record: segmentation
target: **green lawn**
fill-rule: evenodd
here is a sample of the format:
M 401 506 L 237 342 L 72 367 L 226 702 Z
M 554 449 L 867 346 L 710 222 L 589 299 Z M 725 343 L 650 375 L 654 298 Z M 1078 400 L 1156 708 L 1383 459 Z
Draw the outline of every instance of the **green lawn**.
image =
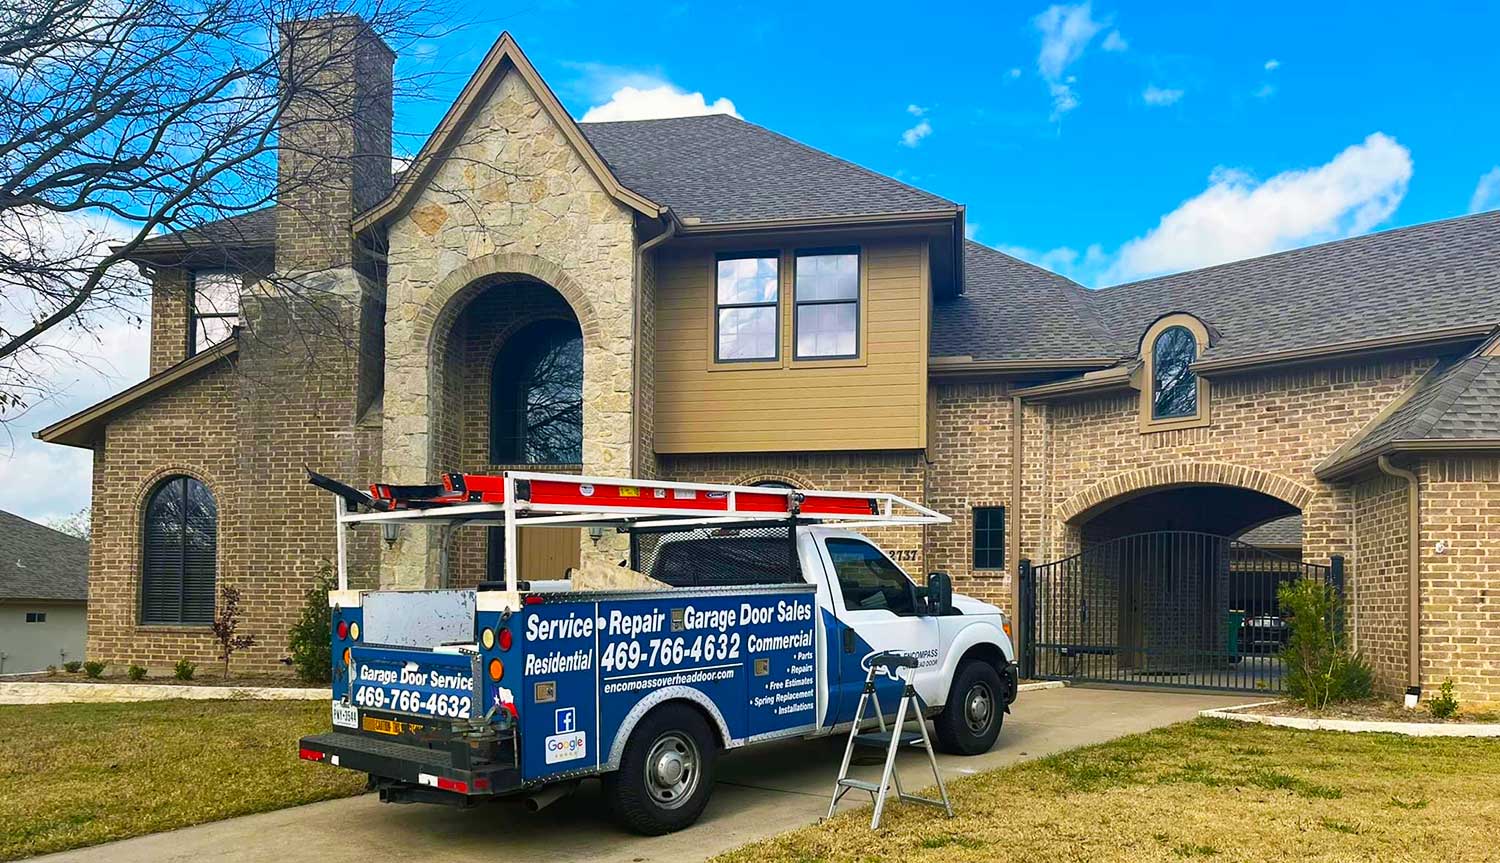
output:
M 71 704 L 0 707 L 0 860 L 7 860 L 357 793 L 364 788 L 363 775 L 298 760 L 297 738 L 329 727 L 327 701 L 172 701 L 120 704 Z
M 1290 730 L 1204 719 L 967 778 L 950 785 L 957 817 L 950 820 L 932 809 L 889 803 L 879 833 L 870 832 L 868 808 L 723 855 L 722 863 L 831 860 L 892 861 L 1140 861 L 1145 860 L 1280 861 L 1475 861 L 1500 859 L 1500 741 L 1479 739 L 1443 739 Z

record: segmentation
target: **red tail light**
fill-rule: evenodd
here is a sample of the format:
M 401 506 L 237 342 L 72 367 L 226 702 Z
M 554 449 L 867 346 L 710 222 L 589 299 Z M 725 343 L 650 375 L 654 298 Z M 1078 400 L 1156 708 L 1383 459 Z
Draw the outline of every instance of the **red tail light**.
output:
M 349 628 L 348 621 L 340 620 L 337 627 L 338 637 L 342 640 L 348 637 Z
M 304 760 L 315 761 L 322 761 L 325 756 L 322 752 L 306 748 L 299 748 L 299 758 Z
M 513 641 L 513 637 L 512 632 L 508 629 L 502 629 L 499 634 L 498 639 L 499 648 L 503 651 L 507 651 L 511 648 Z
M 437 787 L 441 789 L 461 793 L 468 793 L 469 787 L 467 782 L 460 780 L 451 779 L 446 777 L 437 777 Z

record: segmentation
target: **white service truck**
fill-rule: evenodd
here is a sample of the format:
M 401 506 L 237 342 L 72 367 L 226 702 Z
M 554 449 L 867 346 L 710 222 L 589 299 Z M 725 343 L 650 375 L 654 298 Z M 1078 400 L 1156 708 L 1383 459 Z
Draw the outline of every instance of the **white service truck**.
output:
M 440 486 L 374 486 L 370 496 L 313 473 L 312 482 L 337 494 L 339 588 L 331 592 L 333 667 L 332 730 L 300 740 L 300 757 L 364 772 L 385 801 L 471 804 L 486 798 L 522 796 L 533 810 L 549 804 L 586 777 L 600 776 L 615 817 L 632 830 L 654 835 L 684 828 L 701 815 L 712 788 L 716 759 L 725 751 L 788 737 L 815 737 L 848 730 L 874 653 L 899 650 L 919 659 L 913 682 L 944 752 L 972 755 L 990 750 L 1018 688 L 1010 622 L 995 606 L 953 594 L 946 574 L 934 573 L 920 586 L 858 529 L 946 523 L 947 517 L 896 496 L 509 472 L 501 476 L 447 475 Z M 466 589 L 356 591 L 347 588 L 345 529 L 360 525 L 488 525 L 503 528 L 505 578 Z M 555 573 L 518 573 L 518 532 L 524 528 L 579 528 L 628 536 L 628 570 L 651 581 L 648 589 L 587 590 Z M 894 706 L 903 684 L 893 677 L 876 677 L 881 703 Z

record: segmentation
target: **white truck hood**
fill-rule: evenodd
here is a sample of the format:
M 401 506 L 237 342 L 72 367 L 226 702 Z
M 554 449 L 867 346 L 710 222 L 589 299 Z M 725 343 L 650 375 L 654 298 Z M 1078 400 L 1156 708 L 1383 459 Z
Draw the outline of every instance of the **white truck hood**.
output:
M 955 593 L 952 598 L 953 607 L 966 615 L 1003 615 L 998 607 L 967 596 Z

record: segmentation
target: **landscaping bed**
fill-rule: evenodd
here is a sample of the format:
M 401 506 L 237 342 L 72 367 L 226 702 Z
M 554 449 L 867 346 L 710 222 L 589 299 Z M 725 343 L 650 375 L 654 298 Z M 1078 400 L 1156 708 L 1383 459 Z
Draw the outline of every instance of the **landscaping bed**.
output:
M 1493 740 L 1298 731 L 1207 718 L 958 780 L 948 785 L 957 817 L 948 819 L 928 808 L 888 804 L 880 832 L 869 831 L 869 808 L 847 812 L 827 822 L 744 847 L 719 858 L 723 863 L 825 860 L 982 861 L 1001 859 L 1043 861 L 1242 860 L 1407 860 L 1479 861 L 1493 859 L 1493 828 L 1500 820 L 1500 748 Z
M 1443 718 L 1435 716 L 1424 705 L 1411 711 L 1398 702 L 1383 700 L 1368 700 L 1334 704 L 1322 709 L 1312 709 L 1294 701 L 1287 700 L 1253 705 L 1236 709 L 1236 712 L 1260 715 L 1323 719 L 1362 720 L 1388 722 L 1444 723 L 1500 722 L 1500 712 L 1488 707 L 1462 710 L 1455 716 Z
M 121 669 L 119 673 L 107 673 L 97 678 L 92 678 L 83 673 L 58 672 L 11 675 L 0 677 L 1 682 L 118 684 L 129 683 L 142 683 L 156 685 L 228 687 L 235 688 L 329 688 L 327 683 L 309 683 L 291 675 L 282 676 L 260 675 L 225 677 L 200 674 L 189 680 L 182 680 L 168 674 L 147 676 L 139 680 L 131 680 Z
M 362 775 L 300 761 L 296 743 L 302 735 L 328 729 L 327 702 L 188 701 L 173 700 L 124 704 L 0 705 L 0 860 L 8 860 L 359 793 L 365 787 Z

